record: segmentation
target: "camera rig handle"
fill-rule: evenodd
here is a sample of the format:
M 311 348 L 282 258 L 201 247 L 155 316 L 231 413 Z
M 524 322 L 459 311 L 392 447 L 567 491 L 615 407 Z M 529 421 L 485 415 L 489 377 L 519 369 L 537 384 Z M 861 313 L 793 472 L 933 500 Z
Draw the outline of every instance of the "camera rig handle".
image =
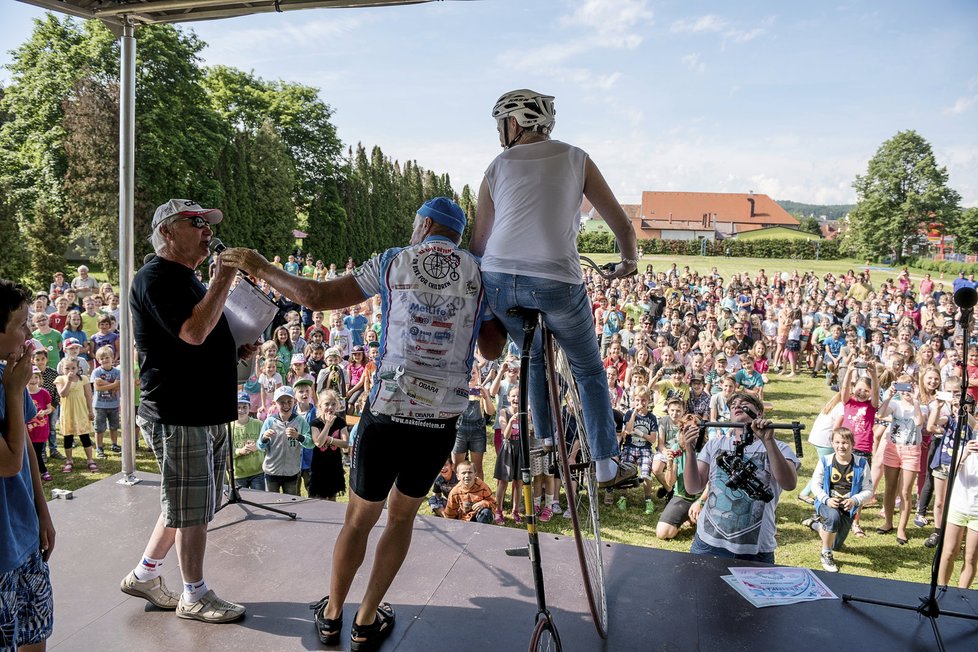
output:
M 771 423 L 768 427 L 774 430 L 792 430 L 793 436 L 796 457 L 803 458 L 802 434 L 801 433 L 805 426 L 801 423 L 797 421 L 786 423 Z M 699 424 L 701 431 L 701 437 L 707 428 L 712 428 L 731 429 L 735 428 L 742 429 L 749 429 L 751 426 L 750 422 L 710 422 L 704 421 Z

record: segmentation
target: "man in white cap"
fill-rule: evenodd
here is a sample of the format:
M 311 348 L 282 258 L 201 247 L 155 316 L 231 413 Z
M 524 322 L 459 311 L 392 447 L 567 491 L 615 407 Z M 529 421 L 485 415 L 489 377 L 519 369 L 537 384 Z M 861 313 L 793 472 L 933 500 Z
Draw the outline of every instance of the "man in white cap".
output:
M 203 208 L 192 200 L 173 199 L 156 208 L 150 239 L 157 254 L 136 273 L 129 298 L 132 309 L 134 339 L 140 367 L 141 399 L 137 420 L 146 441 L 156 457 L 161 473 L 161 514 L 138 566 L 122 580 L 121 591 L 143 598 L 161 609 L 176 610 L 178 617 L 208 622 L 228 622 L 244 616 L 245 607 L 218 598 L 204 580 L 203 568 L 208 526 L 222 494 L 228 442 L 227 424 L 236 419 L 237 360 L 252 355 L 255 347 L 248 345 L 238 350 L 222 311 L 236 270 L 219 260 L 208 289 L 195 277 L 195 269 L 208 257 L 212 228 L 224 218 L 220 210 Z M 182 595 L 168 590 L 159 572 L 165 556 L 175 545 L 184 585 Z M 188 373 L 187 360 L 193 360 L 196 368 L 209 370 L 207 374 Z M 207 395 L 207 401 L 189 399 Z
M 297 277 L 278 269 L 255 251 L 240 249 L 225 250 L 221 258 L 249 273 L 267 280 L 272 286 L 314 310 L 330 310 L 358 304 L 379 292 L 383 317 L 376 380 L 362 413 L 351 455 L 350 499 L 343 527 L 332 550 L 332 569 L 329 595 L 315 606 L 317 635 L 326 646 L 340 643 L 344 602 L 364 558 L 368 535 L 387 504 L 387 522 L 376 548 L 374 564 L 350 634 L 353 649 L 375 649 L 394 627 L 394 608 L 382 600 L 405 559 L 410 545 L 414 518 L 432 483 L 454 446 L 457 418 L 468 405 L 468 386 L 476 340 L 484 357 L 499 357 L 506 339 L 501 327 L 492 319 L 485 303 L 477 258 L 457 248 L 467 221 L 462 209 L 449 199 L 440 196 L 425 203 L 417 212 L 410 247 L 387 249 L 347 275 L 323 282 Z

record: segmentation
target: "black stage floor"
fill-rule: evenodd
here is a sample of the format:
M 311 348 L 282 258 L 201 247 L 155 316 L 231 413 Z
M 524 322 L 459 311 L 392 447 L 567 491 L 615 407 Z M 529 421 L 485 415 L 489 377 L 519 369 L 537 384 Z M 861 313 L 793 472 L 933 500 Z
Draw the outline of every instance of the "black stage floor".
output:
M 145 476 L 134 488 L 117 484 L 118 475 L 77 491 L 72 501 L 55 500 L 50 503 L 59 538 L 51 564 L 55 595 L 55 627 L 48 649 L 98 651 L 233 649 L 237 652 L 321 649 L 307 605 L 326 594 L 331 547 L 342 522 L 345 505 L 280 497 L 281 506 L 300 514 L 298 522 L 237 504 L 222 510 L 211 523 L 205 577 L 219 595 L 245 604 L 249 610 L 243 622 L 227 625 L 210 625 L 179 619 L 118 591 L 119 580 L 136 564 L 159 512 L 157 476 Z M 549 601 L 566 651 L 627 650 L 936 650 L 930 622 L 913 612 L 838 601 L 821 601 L 755 610 L 720 579 L 730 562 L 628 545 L 608 545 L 605 559 L 609 585 L 610 635 L 606 642 L 598 637 L 589 619 L 572 540 L 548 536 L 542 544 Z M 526 649 L 535 611 L 528 559 L 505 556 L 504 549 L 526 544 L 525 531 L 418 517 L 412 550 L 387 599 L 395 606 L 398 624 L 382 650 L 407 652 L 443 650 L 507 652 Z M 833 591 L 915 605 L 928 588 L 924 585 L 819 572 Z M 939 622 L 948 650 L 978 650 L 978 622 L 944 617 Z M 941 599 L 945 609 L 978 614 L 978 592 L 952 589 Z M 366 583 L 358 579 L 344 613 L 347 631 Z M 179 590 L 181 582 L 174 550 L 163 573 L 170 587 Z M 274 502 L 271 494 L 245 492 L 246 499 Z

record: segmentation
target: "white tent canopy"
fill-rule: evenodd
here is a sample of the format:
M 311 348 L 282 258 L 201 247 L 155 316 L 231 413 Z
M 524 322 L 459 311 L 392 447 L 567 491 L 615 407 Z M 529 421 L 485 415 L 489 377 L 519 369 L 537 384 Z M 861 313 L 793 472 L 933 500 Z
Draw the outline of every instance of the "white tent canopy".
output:
M 137 24 L 170 23 L 210 20 L 262 13 L 272 13 L 317 8 L 345 8 L 416 4 L 428 2 L 433 0 L 261 0 L 241 1 L 219 0 L 19 0 L 24 3 L 86 19 L 100 19 L 118 32 L 128 19 Z
M 348 8 L 419 4 L 433 0 L 261 0 L 241 1 L 219 0 L 18 0 L 27 4 L 81 18 L 102 20 L 121 40 L 120 79 L 119 240 L 120 314 L 120 360 L 122 407 L 121 412 L 123 483 L 136 483 L 133 440 L 135 419 L 133 374 L 134 366 L 130 313 L 128 299 L 130 283 L 134 273 L 133 248 L 134 212 L 134 192 L 136 27 L 144 24 L 191 22 L 257 14 L 319 8 Z

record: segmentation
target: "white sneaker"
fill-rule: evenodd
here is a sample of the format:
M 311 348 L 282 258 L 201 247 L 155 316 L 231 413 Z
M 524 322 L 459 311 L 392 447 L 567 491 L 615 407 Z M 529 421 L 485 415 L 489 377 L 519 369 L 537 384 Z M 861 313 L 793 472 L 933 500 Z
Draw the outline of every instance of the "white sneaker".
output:
M 137 580 L 132 570 L 122 581 L 120 585 L 121 591 L 129 595 L 143 598 L 160 609 L 173 610 L 177 608 L 179 600 L 179 596 L 167 588 L 162 576 L 146 581 Z
M 835 573 L 839 572 L 838 566 L 836 565 L 832 551 L 830 550 L 821 553 L 821 563 L 824 570 L 828 572 Z
M 212 590 L 208 590 L 202 598 L 196 602 L 189 603 L 185 602 L 182 595 L 176 610 L 176 615 L 181 618 L 190 619 L 211 623 L 220 623 L 231 622 L 244 616 L 246 607 L 219 598 Z

